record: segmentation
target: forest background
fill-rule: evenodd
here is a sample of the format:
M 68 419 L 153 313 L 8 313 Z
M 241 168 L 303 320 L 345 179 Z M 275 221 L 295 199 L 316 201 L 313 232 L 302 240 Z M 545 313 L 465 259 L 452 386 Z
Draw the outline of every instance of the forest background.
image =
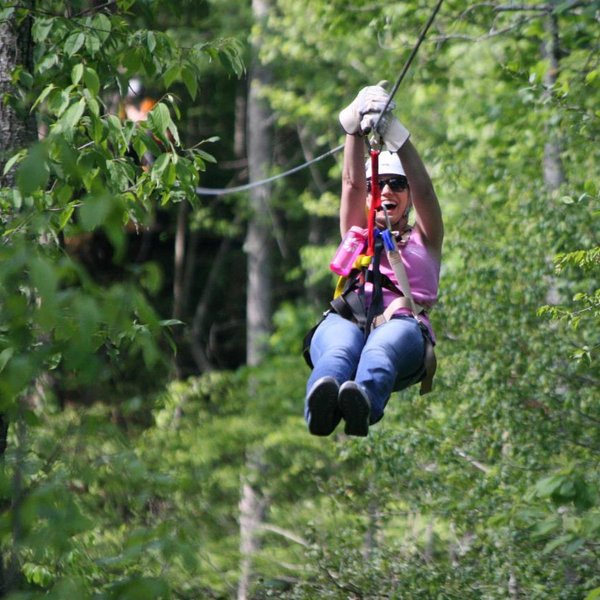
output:
M 560 598 L 600 598 L 599 402 L 600 246 L 598 236 L 600 97 L 600 1 L 445 1 L 396 97 L 396 112 L 424 157 L 442 205 L 446 227 L 440 301 L 431 315 L 438 335 L 439 369 L 433 394 L 420 398 L 415 388 L 392 397 L 385 419 L 364 439 L 308 436 L 302 416 L 306 368 L 300 355 L 302 336 L 326 306 L 335 281 L 327 266 L 340 238 L 336 219 L 341 170 L 339 112 L 364 85 L 396 80 L 435 4 L 429 1 L 231 0 L 2 1 L 0 5 L 1 236 L 0 253 L 0 592 L 10 598 Z M 303 170 L 246 191 L 202 193 L 259 181 L 325 155 Z

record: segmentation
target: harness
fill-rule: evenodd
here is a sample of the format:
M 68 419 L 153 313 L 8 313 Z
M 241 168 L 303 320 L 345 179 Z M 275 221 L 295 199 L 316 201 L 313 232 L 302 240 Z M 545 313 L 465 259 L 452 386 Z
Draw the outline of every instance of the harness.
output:
M 391 320 L 399 309 L 408 309 L 412 317 L 416 319 L 423 334 L 425 344 L 424 373 L 421 380 L 420 395 L 426 394 L 432 390 L 433 379 L 437 366 L 433 343 L 429 330 L 421 317 L 426 311 L 425 307 L 414 301 L 405 268 L 393 234 L 389 229 L 383 231 L 375 230 L 373 235 L 374 243 L 373 258 L 363 254 L 356 259 L 354 267 L 347 277 L 340 277 L 333 299 L 330 303 L 330 310 L 338 315 L 355 323 L 367 337 L 372 330 Z M 398 285 L 380 271 L 381 254 L 385 250 L 398 284 Z M 383 289 L 387 289 L 398 295 L 387 307 L 383 308 Z M 373 285 L 370 306 L 366 308 L 364 288 L 367 281 Z M 373 267 L 368 269 L 372 261 Z
M 392 231 L 386 208 L 381 203 L 381 192 L 378 179 L 378 164 L 379 150 L 372 147 L 370 151 L 371 161 L 371 205 L 368 217 L 368 233 L 365 253 L 358 256 L 348 276 L 339 278 L 329 310 L 325 312 L 323 319 L 332 311 L 344 318 L 356 323 L 366 337 L 375 328 L 389 321 L 400 308 L 408 309 L 421 328 L 425 344 L 424 371 L 421 381 L 420 394 L 424 395 L 432 390 L 433 378 L 437 365 L 433 342 L 429 330 L 420 316 L 426 311 L 425 307 L 415 302 L 412 295 L 408 278 L 395 237 Z M 394 284 L 389 278 L 380 271 L 381 256 L 384 249 L 398 284 Z M 312 368 L 310 357 L 310 342 L 318 324 L 305 337 L 303 355 L 308 365 Z M 375 228 L 375 217 L 378 210 L 384 210 L 387 228 L 382 231 Z M 383 288 L 393 291 L 398 296 L 383 310 Z M 365 285 L 368 281 L 373 285 L 370 305 L 367 310 L 365 303 Z

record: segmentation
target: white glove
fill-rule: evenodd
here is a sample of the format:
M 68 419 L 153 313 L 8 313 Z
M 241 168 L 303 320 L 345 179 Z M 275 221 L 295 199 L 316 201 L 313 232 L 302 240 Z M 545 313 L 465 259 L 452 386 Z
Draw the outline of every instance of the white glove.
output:
M 382 116 L 377 125 L 377 132 L 382 138 L 387 150 L 391 152 L 395 152 L 410 138 L 410 133 L 390 111 L 386 111 Z M 375 127 L 376 120 L 379 115 L 376 115 L 373 124 Z
M 386 111 L 382 116 L 382 112 L 388 101 L 389 95 L 383 87 L 388 82 L 382 81 L 375 86 L 369 86 L 362 89 L 352 103 L 341 112 L 339 116 L 340 122 L 345 131 L 350 134 L 363 133 L 369 133 L 377 124 L 377 132 L 382 138 L 387 150 L 395 152 L 411 137 L 408 131 L 391 112 L 397 106 L 392 100 L 389 104 Z
M 350 105 L 340 112 L 339 117 L 340 122 L 344 130 L 349 134 L 355 134 L 361 132 L 368 131 L 374 122 L 371 118 L 375 115 L 375 120 L 384 108 L 387 102 L 389 96 L 382 86 L 385 82 L 383 81 L 375 86 L 368 86 L 362 89 Z M 390 110 L 396 106 L 392 101 L 389 107 Z

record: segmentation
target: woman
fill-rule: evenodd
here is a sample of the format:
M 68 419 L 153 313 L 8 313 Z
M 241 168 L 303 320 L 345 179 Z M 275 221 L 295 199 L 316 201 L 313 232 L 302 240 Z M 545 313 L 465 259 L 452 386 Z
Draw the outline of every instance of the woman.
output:
M 379 180 L 382 204 L 387 211 L 380 210 L 376 217 L 376 227 L 383 230 L 389 223 L 399 243 L 413 299 L 426 309 L 432 306 L 437 298 L 443 234 L 441 210 L 429 176 L 417 151 L 409 139 L 409 131 L 391 114 L 394 104 L 380 118 L 381 113 L 388 105 L 388 95 L 381 85 L 364 87 L 351 105 L 340 113 L 340 121 L 346 132 L 340 212 L 340 227 L 342 238 L 352 226 L 367 228 L 367 213 L 372 201 L 370 161 L 364 162 L 365 145 L 363 135 L 375 127 L 387 149 L 379 155 Z M 426 312 L 416 315 L 405 305 L 393 311 L 392 317 L 365 335 L 353 317 L 345 318 L 333 310 L 325 318 L 316 329 L 311 341 L 310 354 L 313 370 L 307 384 L 305 415 L 310 432 L 315 435 L 330 435 L 343 418 L 345 422 L 345 434 L 366 437 L 370 426 L 380 420 L 392 391 L 403 389 L 423 379 L 427 345 L 435 340 Z M 381 255 L 379 270 L 397 286 L 397 278 L 386 257 Z M 373 285 L 367 282 L 362 290 L 351 290 L 350 294 L 363 294 L 367 309 L 373 297 Z M 402 293 L 385 289 L 382 293 L 384 309 Z M 409 213 L 412 207 L 415 213 L 414 225 L 409 225 Z

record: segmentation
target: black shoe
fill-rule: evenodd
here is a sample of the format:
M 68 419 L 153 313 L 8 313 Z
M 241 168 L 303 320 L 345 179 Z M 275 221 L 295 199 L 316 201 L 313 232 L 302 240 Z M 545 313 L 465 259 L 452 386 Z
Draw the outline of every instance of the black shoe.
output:
M 370 402 L 366 393 L 355 381 L 347 381 L 340 387 L 338 401 L 339 407 L 346 422 L 345 427 L 345 433 L 348 435 L 364 437 L 368 435 L 369 428 Z
M 308 416 L 308 429 L 311 434 L 319 436 L 328 436 L 335 430 L 341 419 L 341 415 L 338 405 L 338 398 L 339 386 L 335 378 L 328 376 L 324 376 L 316 381 L 309 392 L 307 401 L 309 413 Z

